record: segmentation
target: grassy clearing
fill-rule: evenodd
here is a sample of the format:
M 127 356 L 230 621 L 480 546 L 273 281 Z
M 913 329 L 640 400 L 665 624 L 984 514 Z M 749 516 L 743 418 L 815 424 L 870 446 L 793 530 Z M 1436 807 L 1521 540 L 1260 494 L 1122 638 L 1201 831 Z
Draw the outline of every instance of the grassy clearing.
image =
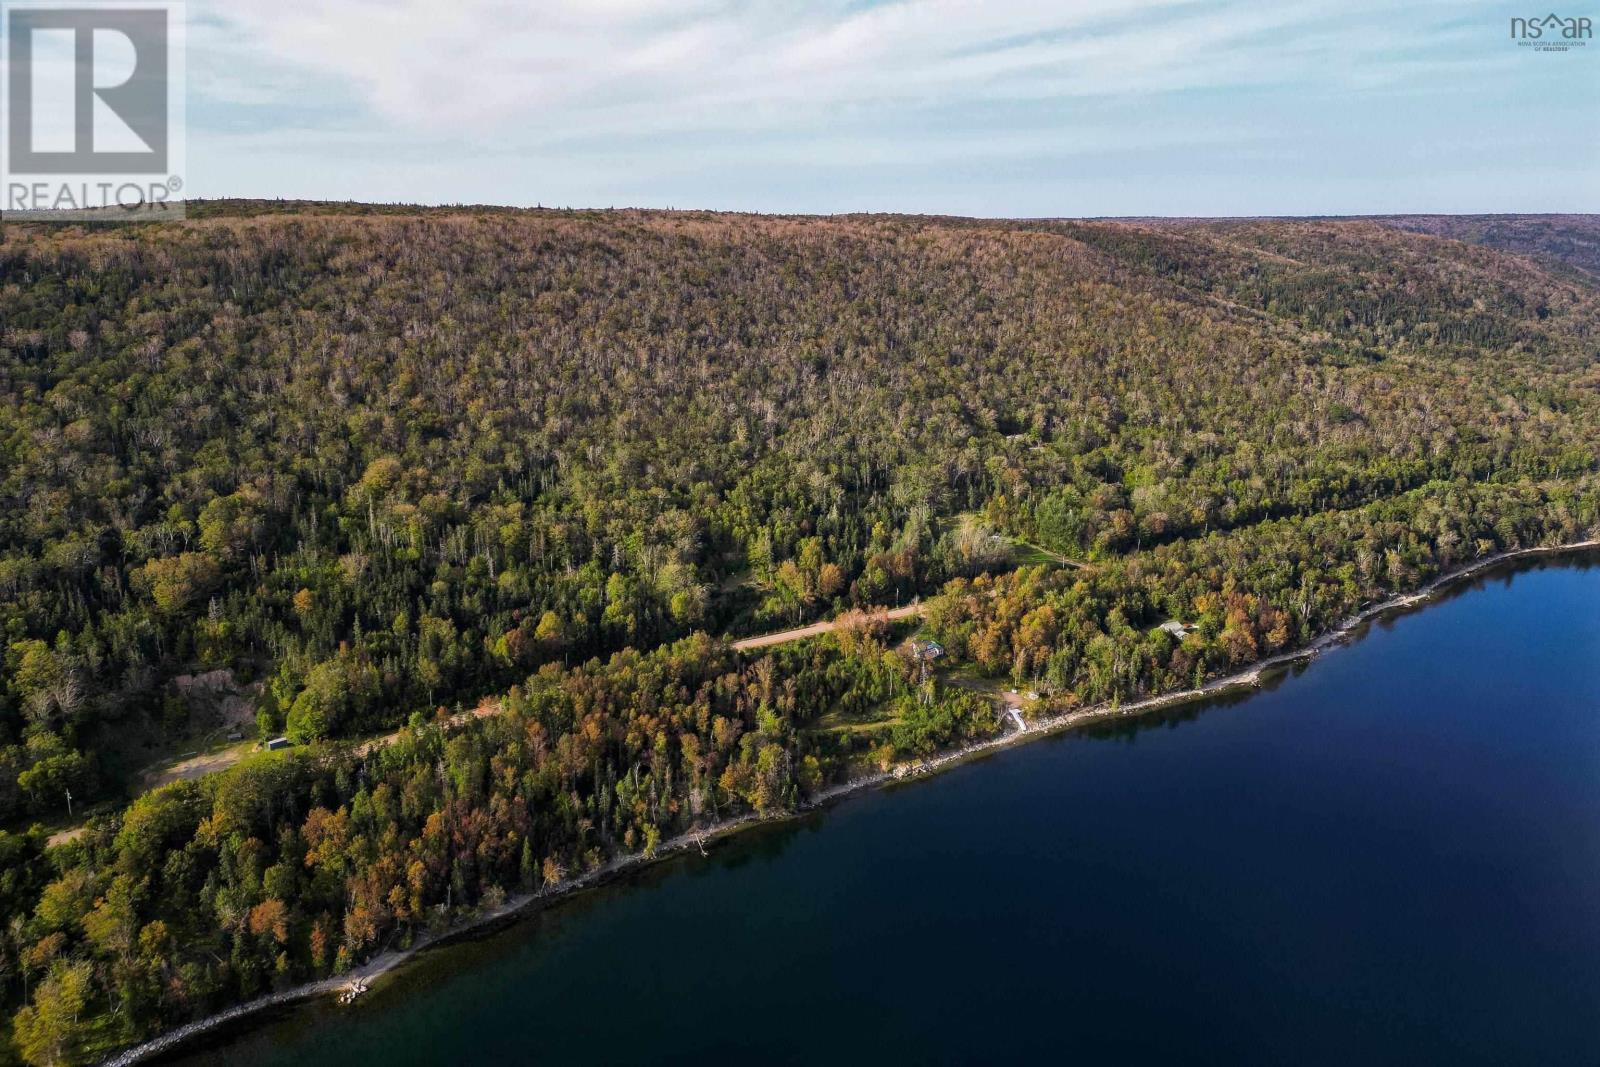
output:
M 900 722 L 902 717 L 894 709 L 894 700 L 882 702 L 864 711 L 853 714 L 841 708 L 837 708 L 824 715 L 810 728 L 812 732 L 822 734 L 838 734 L 854 732 L 876 732 Z
M 1064 556 L 1032 543 L 1011 538 L 1013 557 L 1017 566 L 1081 566 L 1081 564 Z

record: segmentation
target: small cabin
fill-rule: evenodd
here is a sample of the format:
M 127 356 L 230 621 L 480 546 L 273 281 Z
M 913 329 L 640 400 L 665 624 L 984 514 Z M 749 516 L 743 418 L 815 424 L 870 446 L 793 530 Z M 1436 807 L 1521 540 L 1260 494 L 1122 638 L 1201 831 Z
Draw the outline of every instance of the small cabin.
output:
M 935 641 L 929 640 L 918 640 L 912 642 L 911 647 L 914 656 L 920 659 L 929 660 L 940 658 L 946 653 L 942 645 Z
M 1183 623 L 1176 620 L 1169 620 L 1159 625 L 1158 629 L 1170 635 L 1180 641 L 1198 629 L 1197 625 Z
M 292 745 L 290 741 L 287 737 L 281 736 L 268 740 L 265 744 L 265 748 L 269 751 L 275 751 L 288 748 Z

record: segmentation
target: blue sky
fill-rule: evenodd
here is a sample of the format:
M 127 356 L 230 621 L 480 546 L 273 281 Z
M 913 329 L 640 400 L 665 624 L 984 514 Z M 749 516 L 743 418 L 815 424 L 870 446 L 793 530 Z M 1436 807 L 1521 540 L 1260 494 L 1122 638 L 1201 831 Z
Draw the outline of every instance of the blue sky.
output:
M 786 212 L 893 211 L 1005 216 L 1314 214 L 1403 212 L 1600 211 L 1600 142 L 1593 130 L 1600 89 L 1600 40 L 1564 54 L 1536 53 L 1510 41 L 1509 17 L 1537 13 L 1497 3 L 1339 0 L 1149 2 L 986 0 L 875 2 L 765 0 L 188 0 L 188 191 L 195 196 L 272 196 L 427 202 L 708 208 Z

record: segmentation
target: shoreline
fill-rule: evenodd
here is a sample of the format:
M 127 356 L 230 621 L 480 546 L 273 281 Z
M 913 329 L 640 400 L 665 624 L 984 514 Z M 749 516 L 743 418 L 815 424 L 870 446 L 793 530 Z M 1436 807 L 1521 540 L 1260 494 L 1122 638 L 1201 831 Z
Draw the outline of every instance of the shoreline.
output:
M 251 1015 L 339 991 L 358 980 L 368 984 L 416 956 L 516 919 L 521 913 L 542 902 L 553 901 L 757 824 L 778 822 L 816 811 L 855 793 L 944 771 L 961 763 L 1013 745 L 1103 721 L 1137 716 L 1214 697 L 1234 690 L 1258 688 L 1266 671 L 1311 660 L 1346 641 L 1357 628 L 1377 617 L 1428 601 L 1438 590 L 1507 563 L 1548 555 L 1562 555 L 1600 548 L 1600 539 L 1593 538 L 1566 544 L 1515 549 L 1492 554 L 1443 573 L 1409 593 L 1398 594 L 1358 611 L 1300 648 L 1261 659 L 1236 672 L 1214 678 L 1197 687 L 1146 697 L 1123 704 L 1102 703 L 1072 710 L 1032 722 L 1021 729 L 952 749 L 927 759 L 896 766 L 893 770 L 864 774 L 821 790 L 811 801 L 794 811 L 765 816 L 748 813 L 703 830 L 688 831 L 663 841 L 653 854 L 635 853 L 616 857 L 600 867 L 541 891 L 510 896 L 500 907 L 482 912 L 437 935 L 422 934 L 408 948 L 387 950 L 346 974 L 315 981 L 238 1004 L 203 1019 L 188 1023 L 100 1061 L 103 1067 L 129 1067 L 174 1050 L 196 1038 Z
M 1215 697 L 1234 690 L 1258 688 L 1265 672 L 1300 662 L 1309 663 L 1328 650 L 1344 643 L 1357 628 L 1381 615 L 1422 604 L 1442 588 L 1507 563 L 1543 555 L 1557 555 L 1600 549 L 1600 538 L 1558 545 L 1524 548 L 1495 553 L 1439 575 L 1410 593 L 1398 594 L 1358 611 L 1302 647 L 1257 660 L 1239 671 L 1209 680 L 1198 687 L 1154 695 L 1119 705 L 1103 702 L 1037 720 L 1021 730 L 967 745 L 900 768 L 901 774 L 892 772 L 860 778 L 823 791 L 810 807 L 815 807 L 860 788 L 935 773 L 968 758 L 1031 739 L 1123 717 L 1137 717 L 1150 712 Z

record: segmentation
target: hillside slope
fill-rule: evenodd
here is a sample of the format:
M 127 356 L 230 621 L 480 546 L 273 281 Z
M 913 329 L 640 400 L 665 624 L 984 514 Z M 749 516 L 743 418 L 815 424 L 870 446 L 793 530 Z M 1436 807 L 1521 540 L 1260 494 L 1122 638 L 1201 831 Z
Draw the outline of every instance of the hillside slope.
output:
M 93 749 L 101 723 L 145 720 L 155 735 L 204 725 L 171 680 L 217 667 L 267 679 L 264 726 L 307 737 L 380 726 L 417 709 L 503 687 L 540 663 L 669 639 L 699 628 L 747 632 L 928 591 L 966 566 L 952 517 L 979 510 L 996 528 L 1074 555 L 1110 553 L 1277 516 L 1355 507 L 1441 478 L 1552 477 L 1590 469 L 1594 290 L 1527 261 L 1355 221 L 1207 223 L 1175 229 L 1104 223 L 1015 226 L 966 220 L 796 219 L 649 213 L 259 211 L 240 203 L 168 229 L 85 231 L 9 227 L 0 253 L 1 409 L 0 605 L 12 639 L 0 734 L 17 744 L 33 723 Z M 0 816 L 58 801 L 55 781 L 19 791 L 0 780 Z M 102 778 L 137 760 L 107 749 Z M 66 768 L 89 790 L 93 770 Z
M 1591 281 L 1600 282 L 1600 215 L 1479 215 L 1475 216 L 1414 215 L 1373 217 L 1374 222 L 1410 232 L 1429 234 L 1527 256 L 1551 265 L 1565 265 Z

